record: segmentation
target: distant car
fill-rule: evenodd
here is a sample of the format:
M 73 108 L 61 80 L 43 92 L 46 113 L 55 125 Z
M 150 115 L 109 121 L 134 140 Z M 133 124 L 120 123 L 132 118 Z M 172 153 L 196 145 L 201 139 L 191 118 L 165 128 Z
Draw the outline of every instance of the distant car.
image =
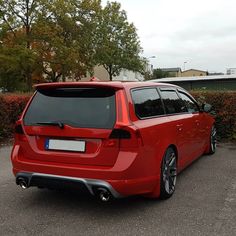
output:
M 27 188 L 31 186 L 46 187 L 73 185 L 86 190 L 91 194 L 97 196 L 104 201 L 108 201 L 111 197 L 118 198 L 133 195 L 142 195 L 155 198 L 168 198 L 175 192 L 177 174 L 196 159 L 206 153 L 211 154 L 215 152 L 216 146 L 216 133 L 214 117 L 207 113 L 211 109 L 211 105 L 206 105 L 201 109 L 192 96 L 183 89 L 175 85 L 147 82 L 79 82 L 77 83 L 61 83 L 41 84 L 36 86 L 36 91 L 26 107 L 21 117 L 16 123 L 15 132 L 15 141 L 11 156 L 16 183 L 23 188 Z

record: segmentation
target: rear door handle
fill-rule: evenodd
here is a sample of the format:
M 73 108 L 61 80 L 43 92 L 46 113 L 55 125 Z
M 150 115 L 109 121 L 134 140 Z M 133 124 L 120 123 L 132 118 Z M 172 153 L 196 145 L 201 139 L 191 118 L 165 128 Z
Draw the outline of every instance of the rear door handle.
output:
M 196 125 L 199 126 L 200 125 L 200 121 L 199 120 L 195 120 Z
M 180 124 L 176 125 L 178 131 L 182 131 L 183 129 L 183 124 Z

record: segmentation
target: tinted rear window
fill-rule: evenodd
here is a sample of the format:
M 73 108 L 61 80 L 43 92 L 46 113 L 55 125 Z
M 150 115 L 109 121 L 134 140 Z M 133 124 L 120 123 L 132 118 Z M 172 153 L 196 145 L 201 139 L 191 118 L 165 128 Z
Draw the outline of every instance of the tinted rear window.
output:
M 164 103 L 164 104 L 166 111 L 167 114 L 173 114 L 187 112 L 187 109 L 184 103 L 178 96 L 176 92 L 177 91 L 171 90 L 161 90 L 161 96 Z
M 115 91 L 111 89 L 97 88 L 60 88 L 56 89 L 52 89 L 43 91 L 38 91 L 35 96 L 28 109 L 24 118 L 24 125 L 36 125 L 41 122 L 61 122 L 69 125 L 75 127 L 98 128 L 105 128 L 110 129 L 114 126 L 116 114 L 115 110 Z
M 142 118 L 146 118 L 156 116 L 165 114 L 164 113 L 164 109 L 159 95 L 156 89 L 154 88 L 147 88 L 145 89 L 141 89 L 132 91 L 132 96 L 134 103 L 135 107 L 135 111 L 138 117 Z

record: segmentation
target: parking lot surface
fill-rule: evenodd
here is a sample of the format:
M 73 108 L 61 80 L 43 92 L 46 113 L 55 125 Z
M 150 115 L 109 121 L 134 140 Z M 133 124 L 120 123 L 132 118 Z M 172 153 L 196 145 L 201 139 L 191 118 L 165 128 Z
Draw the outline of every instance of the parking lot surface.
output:
M 177 188 L 173 197 L 166 201 L 146 199 L 142 197 L 134 197 L 113 201 L 105 204 L 97 201 L 91 197 L 82 195 L 74 191 L 52 191 L 44 189 L 32 188 L 24 190 L 15 185 L 15 180 L 11 170 L 10 155 L 11 147 L 7 146 L 0 147 L 0 235 L 114 235 L 208 235 L 227 235 L 231 236 L 236 235 L 236 144 L 219 144 L 216 154 L 212 156 L 203 156 L 180 174 L 177 179 Z

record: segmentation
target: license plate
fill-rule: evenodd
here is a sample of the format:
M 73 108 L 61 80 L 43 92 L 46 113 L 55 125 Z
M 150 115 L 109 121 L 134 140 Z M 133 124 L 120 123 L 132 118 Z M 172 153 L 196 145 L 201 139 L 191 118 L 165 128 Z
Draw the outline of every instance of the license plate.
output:
M 45 145 L 45 149 L 50 150 L 57 150 L 66 151 L 81 152 L 85 152 L 85 141 L 69 140 L 63 140 L 51 139 L 47 139 Z

